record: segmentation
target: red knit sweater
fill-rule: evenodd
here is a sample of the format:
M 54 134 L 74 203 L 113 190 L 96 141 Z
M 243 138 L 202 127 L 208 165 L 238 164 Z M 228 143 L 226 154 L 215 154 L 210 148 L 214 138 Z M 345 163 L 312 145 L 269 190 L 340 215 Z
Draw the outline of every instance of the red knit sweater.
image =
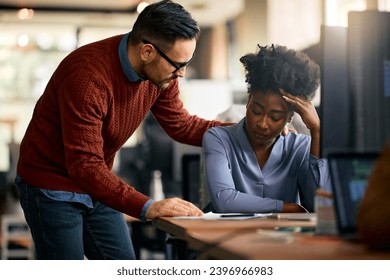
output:
M 34 186 L 55 190 L 62 190 L 80 193 L 86 193 L 108 206 L 135 217 L 139 217 L 143 206 L 149 198 L 128 185 L 111 171 L 115 154 L 139 126 L 150 109 L 163 129 L 175 140 L 183 143 L 200 146 L 202 137 L 207 128 L 220 124 L 189 115 L 179 98 L 178 80 L 173 81 L 168 89 L 162 91 L 148 81 L 140 82 L 128 82 L 122 70 L 118 53 L 118 48 L 122 36 L 116 36 L 81 47 L 65 58 L 54 73 L 43 94 L 37 103 L 30 123 L 21 144 L 18 172 L 23 181 Z

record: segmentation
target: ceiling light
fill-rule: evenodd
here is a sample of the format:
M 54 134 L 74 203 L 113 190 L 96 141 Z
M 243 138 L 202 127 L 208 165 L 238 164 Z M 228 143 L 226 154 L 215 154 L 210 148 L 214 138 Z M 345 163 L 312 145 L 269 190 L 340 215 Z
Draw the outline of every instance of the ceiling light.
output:
M 23 8 L 19 10 L 18 9 L 17 15 L 19 19 L 24 20 L 28 20 L 32 18 L 34 14 L 34 10 L 33 9 Z

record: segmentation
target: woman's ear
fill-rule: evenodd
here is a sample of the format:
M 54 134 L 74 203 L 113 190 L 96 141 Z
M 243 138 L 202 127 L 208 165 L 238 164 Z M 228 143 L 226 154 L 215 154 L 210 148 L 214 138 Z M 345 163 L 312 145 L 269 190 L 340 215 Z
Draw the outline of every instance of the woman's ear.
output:
M 290 114 L 287 122 L 290 123 L 291 122 L 293 118 L 294 112 L 291 112 Z
M 246 107 L 247 109 L 248 107 L 252 97 L 252 95 L 253 94 L 249 93 L 247 102 Z

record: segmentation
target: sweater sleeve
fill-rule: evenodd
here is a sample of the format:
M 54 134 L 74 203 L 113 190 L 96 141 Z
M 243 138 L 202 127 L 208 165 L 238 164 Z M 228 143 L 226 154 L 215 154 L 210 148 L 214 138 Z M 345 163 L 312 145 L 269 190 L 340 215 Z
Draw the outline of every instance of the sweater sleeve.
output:
M 197 146 L 202 146 L 202 138 L 207 129 L 214 126 L 223 125 L 226 124 L 218 121 L 212 121 L 201 118 L 195 115 L 190 115 L 188 111 L 183 107 L 183 103 L 179 96 L 179 91 L 178 82 L 176 79 L 169 88 L 162 92 L 156 101 L 151 110 L 156 119 L 161 126 L 167 133 L 171 137 L 175 140 L 181 143 Z
M 72 79 L 68 79 L 69 85 L 61 87 L 61 91 L 59 94 L 59 99 L 63 142 L 64 146 L 65 164 L 68 175 L 84 192 L 89 194 L 95 199 L 110 207 L 134 217 L 141 218 L 141 212 L 144 205 L 149 198 L 128 185 L 120 178 L 114 174 L 106 163 L 112 159 L 106 159 L 104 153 L 105 143 L 102 135 L 103 125 L 103 120 L 106 114 L 108 98 L 103 88 L 92 78 L 84 78 L 91 80 Z

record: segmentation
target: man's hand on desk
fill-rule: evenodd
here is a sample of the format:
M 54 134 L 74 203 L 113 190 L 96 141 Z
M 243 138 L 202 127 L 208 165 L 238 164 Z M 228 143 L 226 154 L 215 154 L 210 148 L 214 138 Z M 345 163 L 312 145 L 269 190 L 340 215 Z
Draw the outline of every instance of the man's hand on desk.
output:
M 191 203 L 187 201 L 183 200 L 179 198 L 170 198 L 154 202 L 149 208 L 146 214 L 146 219 L 153 220 L 159 217 L 168 216 L 172 217 L 173 216 L 201 216 L 204 214 L 201 210 Z

